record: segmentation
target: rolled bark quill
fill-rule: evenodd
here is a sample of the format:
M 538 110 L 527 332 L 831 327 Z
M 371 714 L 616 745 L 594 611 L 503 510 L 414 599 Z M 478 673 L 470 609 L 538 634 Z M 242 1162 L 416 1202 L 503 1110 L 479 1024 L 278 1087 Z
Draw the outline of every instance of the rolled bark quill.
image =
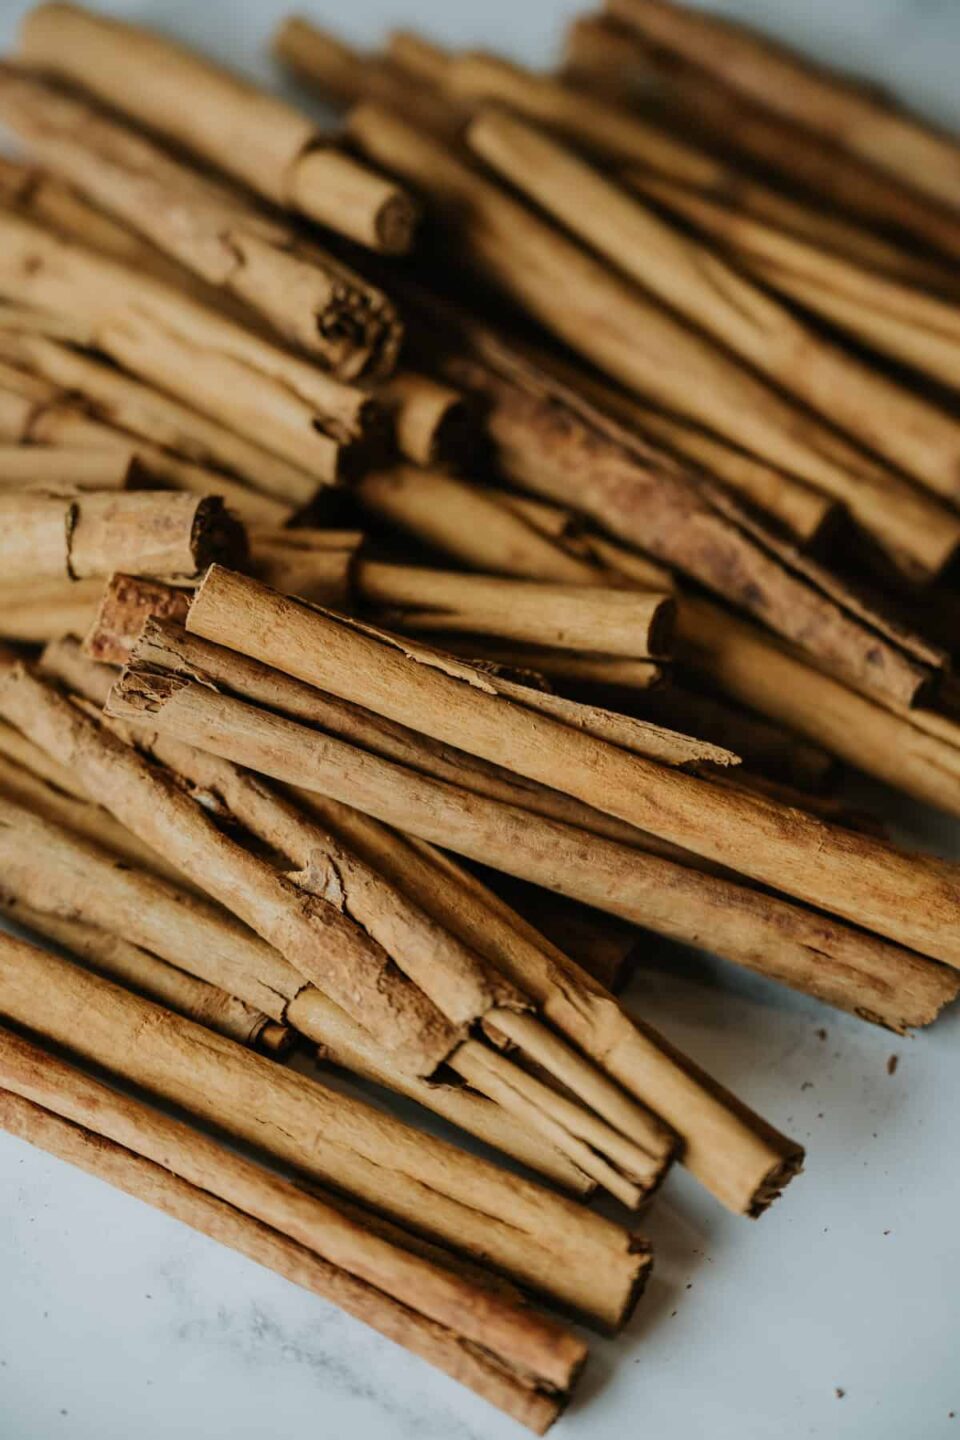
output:
M 457 229 L 468 257 L 560 338 L 614 379 L 649 400 L 717 432 L 731 442 L 832 493 L 859 493 L 858 478 L 839 460 L 828 427 L 802 411 L 711 342 L 650 300 L 645 292 L 602 264 L 505 192 L 468 168 L 451 152 L 389 112 L 361 104 L 348 117 L 349 130 L 363 149 L 419 185 L 442 211 L 456 210 Z M 952 554 L 952 522 L 930 526 L 931 505 L 904 486 L 903 507 L 913 529 L 901 538 L 905 522 L 898 519 L 896 555 L 928 575 L 936 575 Z M 933 410 L 930 434 L 943 438 L 944 446 L 931 445 L 932 474 L 939 476 L 957 438 L 956 428 Z M 869 464 L 864 461 L 865 485 L 869 482 Z M 643 334 L 644 346 L 637 347 L 636 334 Z M 892 477 L 888 486 L 896 491 L 899 483 Z
M 424 633 L 448 631 L 491 636 L 508 641 L 633 658 L 646 658 L 669 655 L 672 596 L 596 587 L 563 586 L 360 560 L 354 570 L 355 593 L 384 623 L 402 631 Z
M 149 384 L 164 390 L 323 480 L 337 477 L 343 448 L 358 439 L 370 422 L 372 404 L 369 397 L 157 280 L 44 231 L 7 211 L 0 213 L 0 293 L 48 309 L 65 311 L 86 326 L 88 343 Z
M 0 968 L 0 1013 L 91 1062 L 239 1138 L 324 1185 L 330 1185 L 419 1232 L 479 1258 L 603 1325 L 619 1326 L 634 1304 L 650 1263 L 649 1249 L 618 1226 L 573 1202 L 407 1126 L 379 1110 L 278 1065 L 75 966 L 8 939 Z
M 760 526 L 722 490 L 701 481 L 644 442 L 641 435 L 586 398 L 541 359 L 474 326 L 468 354 L 444 364 L 458 382 L 485 403 L 487 426 L 501 471 L 515 484 L 588 515 L 601 529 L 669 564 L 748 613 L 862 690 L 889 702 L 911 704 L 934 690 L 946 656 L 879 613 L 833 574 Z
M 844 429 L 868 450 L 882 454 L 921 485 L 952 498 L 956 497 L 960 428 L 951 417 L 810 331 L 791 312 L 716 255 L 671 227 L 638 199 L 632 198 L 562 145 L 513 116 L 483 111 L 472 123 L 467 136 L 472 149 L 523 192 L 627 274 L 756 369 Z M 867 474 L 818 475 L 809 464 L 802 476 L 833 494 L 893 554 L 904 549 L 919 568 L 934 576 L 945 565 L 943 524 L 947 524 L 946 559 L 951 552 L 950 514 L 924 503 L 893 474 L 882 485 Z M 960 525 L 952 536 L 952 549 L 960 542 Z
M 387 470 L 373 470 L 354 481 L 354 491 L 366 511 L 397 526 L 472 569 L 524 579 L 571 584 L 603 584 L 605 573 L 592 563 L 569 551 L 488 489 L 443 471 L 399 464 Z
M 742 793 L 722 792 L 703 780 L 618 747 L 499 693 L 495 682 L 476 671 L 330 613 L 310 610 L 220 566 L 210 567 L 186 617 L 188 630 L 287 671 L 300 679 L 543 783 L 735 870 L 950 963 L 960 962 L 960 949 L 952 942 L 952 917 L 959 904 L 951 865 L 924 857 L 908 855 Z M 917 909 L 905 915 L 906 902 Z
M 186 1127 L 114 1091 L 13 1035 L 6 1035 L 0 1058 L 0 1127 L 85 1170 L 320 1295 L 452 1376 L 540 1435 L 558 1415 L 582 1365 L 586 1349 L 574 1337 L 523 1308 L 518 1301 L 404 1249 L 312 1194 L 272 1175 Z
M 881 101 L 833 71 L 817 67 L 788 48 L 730 21 L 663 0 L 607 0 L 606 11 L 664 48 L 678 52 L 733 89 L 880 170 L 894 176 L 900 183 L 955 211 L 960 209 L 960 153 L 955 141 Z
M 243 528 L 225 509 L 222 500 L 156 492 L 87 492 L 71 498 L 0 491 L 0 562 L 6 582 L 59 577 L 78 579 L 109 575 L 116 568 L 138 574 L 176 578 L 195 578 L 217 555 L 243 561 L 246 546 Z
M 595 94 L 650 114 L 711 147 L 717 135 L 744 168 L 727 164 L 706 192 L 718 199 L 725 191 L 748 213 L 824 244 L 827 248 L 913 282 L 953 289 L 952 277 L 942 261 L 915 254 L 911 240 L 955 258 L 960 254 L 960 222 L 947 210 L 838 147 L 828 146 L 803 126 L 782 117 L 714 78 L 700 65 L 663 48 L 610 16 L 580 16 L 568 30 L 564 72 L 576 85 L 587 85 Z M 802 193 L 799 199 L 754 178 L 757 166 L 769 176 L 785 178 Z M 893 232 L 905 245 L 881 238 L 877 231 Z
M 85 491 L 118 491 L 130 488 L 139 477 L 137 455 L 132 447 L 127 451 L 101 451 L 52 446 L 0 446 L 0 494 L 7 490 L 38 490 L 49 494 L 70 495 Z
M 379 1037 L 413 1073 L 430 1074 L 438 1062 L 424 1064 L 427 1050 L 443 1037 L 444 1059 L 477 1088 L 538 1127 L 540 1133 L 627 1204 L 634 1205 L 662 1180 L 673 1149 L 673 1139 L 661 1124 L 638 1112 L 632 1118 L 630 1138 L 531 1078 L 465 1035 L 466 1024 L 480 1021 L 487 1032 L 510 1034 L 507 1011 L 531 1007 L 511 985 L 382 880 L 372 868 L 284 802 L 226 765 L 206 757 L 164 747 L 156 752 L 206 796 L 219 795 L 229 814 L 300 868 L 291 888 L 328 903 L 329 919 L 351 927 L 357 919 L 373 953 L 380 952 L 379 976 L 356 975 L 351 983 L 320 976 L 320 987 L 354 1013 L 354 1018 L 378 1034 L 374 1002 L 388 1025 Z M 225 895 L 223 880 L 210 883 L 210 845 L 205 866 L 196 847 L 204 828 L 194 824 L 192 877 L 249 919 L 258 904 Z M 94 784 L 91 792 L 117 816 L 121 809 L 134 832 L 144 838 L 153 827 Z M 128 762 L 125 766 L 129 793 L 147 798 L 158 777 Z M 293 953 L 264 908 L 259 908 L 255 927 Z M 568 1082 L 586 1068 L 585 1085 L 593 1084 L 590 1069 L 570 1055 L 558 1058 Z M 395 953 L 421 990 L 412 990 L 404 973 L 383 965 L 382 943 Z M 232 846 L 220 854 L 220 873 L 227 877 Z M 370 985 L 378 980 L 386 1001 L 369 999 Z M 192 827 L 181 812 L 177 829 L 186 837 Z M 269 879 L 260 872 L 260 896 L 268 893 Z M 35 699 L 49 707 L 51 699 L 35 689 Z M 239 858 L 234 852 L 232 869 L 239 872 Z M 391 1020 L 389 1004 L 399 1012 Z M 79 763 L 81 776 L 91 774 Z
M 249 536 L 250 557 L 248 569 L 267 584 L 312 602 L 339 607 L 347 605 L 350 599 L 352 577 L 356 568 L 357 552 L 363 539 L 362 532 L 326 530 L 299 527 L 292 529 L 253 529 Z
M 429 376 L 412 371 L 400 371 L 379 387 L 377 397 L 392 412 L 397 448 L 403 457 L 420 465 L 428 466 L 458 458 L 466 448 L 470 429 L 469 407 L 463 396 L 451 387 L 440 383 Z
M 99 15 L 70 4 L 52 3 L 36 6 L 21 25 L 19 57 L 23 62 L 88 90 L 105 103 L 238 180 L 278 206 L 297 211 L 372 249 L 398 255 L 410 249 L 417 211 L 407 194 L 326 140 L 309 118 L 256 86 L 148 30 Z
M 7 639 L 32 644 L 41 644 L 65 634 L 83 634 L 95 619 L 103 588 L 102 577 L 78 581 L 66 579 L 30 583 L 14 582 L 8 585 L 0 584 L 0 635 Z
M 279 334 L 347 381 L 391 372 L 402 333 L 396 311 L 385 295 L 317 246 L 303 241 L 290 227 L 256 210 L 241 196 L 191 170 L 139 134 L 110 119 L 104 112 L 40 79 L 0 65 L 0 118 L 41 161 L 101 208 L 206 282 L 252 307 Z
M 50 385 L 45 395 L 53 405 L 59 400 L 82 404 L 110 435 L 126 431 L 126 444 L 136 444 L 139 455 L 154 473 L 158 473 L 158 448 L 206 469 L 208 491 L 222 494 L 236 509 L 239 486 L 218 490 L 228 476 L 236 477 L 263 494 L 302 507 L 316 497 L 319 479 L 156 389 L 141 383 L 89 355 L 42 335 L 0 333 L 0 354 Z M 186 488 L 160 465 L 159 477 L 177 488 Z M 272 522 L 280 525 L 286 511 Z

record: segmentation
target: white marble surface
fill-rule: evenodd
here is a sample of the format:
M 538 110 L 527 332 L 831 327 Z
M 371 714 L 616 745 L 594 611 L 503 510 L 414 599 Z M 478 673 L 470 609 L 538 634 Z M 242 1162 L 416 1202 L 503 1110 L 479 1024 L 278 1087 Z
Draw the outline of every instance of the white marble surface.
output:
M 584 1388 L 556 1434 L 590 1440 L 635 1435 L 667 1440 L 803 1439 L 935 1440 L 960 1434 L 960 1254 L 956 1242 L 960 1014 L 949 1015 L 930 1033 L 903 1042 L 714 964 L 653 943 L 630 1002 L 771 1118 L 808 1144 L 807 1172 L 760 1224 L 726 1217 L 684 1174 L 677 1174 L 644 1224 L 659 1248 L 656 1276 L 627 1333 L 617 1342 L 596 1342 Z M 303 1435 L 325 1440 L 505 1440 L 521 1432 L 473 1397 L 329 1307 L 128 1199 L 7 1137 L 0 1136 L 0 1440 L 246 1440 Z M 960 121 L 954 74 L 960 47 L 960 4 L 952 0 L 738 0 L 727 8 L 901 88 L 934 116 Z M 415 21 L 450 41 L 495 44 L 532 59 L 543 55 L 576 5 L 555 0 L 489 0 L 482 8 L 431 0 L 356 0 L 335 10 L 353 37 L 373 41 L 383 25 Z M 259 74 L 271 73 L 259 50 L 283 0 L 132 0 L 114 7 L 195 40 Z M 887 796 L 884 805 L 916 837 L 956 849 L 956 828 L 920 815 Z M 8 42 L 22 6 L 0 0 L 0 42 Z

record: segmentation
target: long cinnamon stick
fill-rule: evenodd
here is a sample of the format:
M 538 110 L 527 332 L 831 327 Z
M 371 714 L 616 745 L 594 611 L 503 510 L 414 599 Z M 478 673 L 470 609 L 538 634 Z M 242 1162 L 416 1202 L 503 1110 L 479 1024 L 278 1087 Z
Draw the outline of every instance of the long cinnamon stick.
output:
M 71 495 L 81 491 L 126 490 L 138 478 L 137 459 L 135 450 L 100 451 L 51 446 L 12 446 L 0 446 L 0 489 L 38 490 L 53 494 Z
M 246 184 L 272 202 L 296 210 L 370 247 L 390 253 L 402 253 L 410 247 L 416 214 L 408 195 L 326 141 L 307 116 L 215 64 L 148 30 L 99 15 L 70 4 L 42 4 L 27 15 L 20 32 L 20 55 L 27 63 L 84 87 L 112 106 Z
M 68 579 L 37 582 L 18 582 L 0 586 L 0 635 L 7 639 L 34 644 L 41 644 L 65 634 L 82 634 L 95 618 L 103 587 L 101 577 L 76 582 Z
M 136 132 L 117 123 L 104 112 L 40 79 L 0 66 L 0 117 L 44 163 L 104 210 L 205 281 L 253 308 L 280 334 L 345 379 L 388 373 L 394 364 L 402 330 L 395 309 L 385 295 L 318 246 L 304 241 L 290 228 L 254 209 L 241 195 L 209 181 Z
M 328 479 L 336 477 L 342 448 L 358 438 L 370 420 L 370 397 L 311 365 L 151 277 L 53 235 L 8 212 L 0 213 L 0 294 L 72 315 L 85 326 L 88 343 L 101 349 L 124 368 L 302 468 Z
M 137 574 L 185 578 L 198 575 L 216 556 L 243 561 L 246 540 L 241 525 L 229 515 L 219 497 L 196 498 L 192 496 L 145 492 L 128 493 L 108 491 L 80 493 L 71 499 L 30 493 L 0 493 L 0 558 L 6 582 L 57 577 L 80 579 L 107 575 L 117 568 Z
M 349 603 L 357 553 L 363 538 L 362 532 L 298 527 L 294 529 L 253 529 L 249 538 L 250 559 L 248 568 L 263 581 L 278 589 L 323 605 L 344 606 Z
M 341 1189 L 417 1230 L 491 1262 L 531 1287 L 542 1289 L 601 1322 L 616 1327 L 631 1307 L 650 1255 L 636 1252 L 626 1231 L 573 1203 L 404 1125 L 378 1110 L 290 1071 L 57 958 L 11 943 L 3 947 L 0 969 L 0 1011 L 13 1020 L 238 1137 L 318 1180 Z
M 741 93 L 896 178 L 909 190 L 917 190 L 953 210 L 960 209 L 960 153 L 954 141 L 889 105 L 832 71 L 820 68 L 781 45 L 739 24 L 664 0 L 606 0 L 608 12 L 664 47 L 678 52 Z
M 778 385 L 791 392 L 874 451 L 937 493 L 955 496 L 960 430 L 947 414 L 814 334 L 782 305 L 716 255 L 671 227 L 638 199 L 629 196 L 565 147 L 517 118 L 499 112 L 483 112 L 470 124 L 470 147 L 522 191 L 627 274 Z M 944 565 L 944 526 L 949 537 L 952 516 L 921 500 L 892 473 L 882 486 L 874 477 L 811 467 L 801 471 L 781 447 L 781 453 L 760 449 L 843 501 L 858 520 L 894 553 L 905 549 L 919 567 L 934 575 Z

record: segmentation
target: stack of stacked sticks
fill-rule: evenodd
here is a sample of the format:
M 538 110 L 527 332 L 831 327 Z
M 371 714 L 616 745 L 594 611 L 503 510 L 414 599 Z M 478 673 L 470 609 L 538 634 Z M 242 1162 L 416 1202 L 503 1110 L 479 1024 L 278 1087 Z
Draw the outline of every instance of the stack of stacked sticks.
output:
M 652 0 L 613 0 L 572 27 L 563 75 L 534 74 L 488 54 L 453 55 L 409 33 L 368 57 L 299 18 L 281 27 L 274 49 L 299 77 L 348 112 L 339 133 L 173 43 L 69 4 L 43 3 L 26 17 L 17 54 L 0 68 L 0 118 L 27 157 L 0 162 L 0 854 L 0 914 L 59 952 L 0 936 L 0 1123 L 342 1305 L 542 1433 L 565 1405 L 587 1352 L 578 1334 L 529 1306 L 527 1296 L 607 1332 L 626 1322 L 652 1263 L 631 1219 L 679 1161 L 732 1212 L 757 1217 L 800 1169 L 803 1151 L 623 1006 L 613 993 L 647 932 L 694 945 L 894 1031 L 929 1024 L 960 989 L 960 869 L 896 847 L 830 788 L 842 761 L 960 815 L 960 723 L 951 665 L 960 510 L 960 426 L 949 410 L 960 339 L 951 266 L 960 242 L 960 151 L 882 101 L 720 22 Z M 485 1157 L 393 1116 L 392 1091 L 486 1146 Z M 362 1077 L 379 1103 L 348 1098 L 325 1079 L 326 1067 Z M 294 1047 L 319 1057 L 312 1077 L 284 1064 Z M 587 1206 L 600 1190 L 620 1206 L 617 1220 Z

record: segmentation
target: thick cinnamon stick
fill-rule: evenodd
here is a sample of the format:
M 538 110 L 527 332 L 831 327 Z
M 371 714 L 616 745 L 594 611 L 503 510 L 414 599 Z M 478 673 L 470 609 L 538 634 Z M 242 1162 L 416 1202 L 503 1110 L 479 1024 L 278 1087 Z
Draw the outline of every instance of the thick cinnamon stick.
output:
M 25 946 L 4 947 L 0 974 L 0 1012 L 163 1099 L 171 1101 L 318 1180 L 341 1189 L 412 1228 L 483 1259 L 603 1323 L 616 1326 L 631 1307 L 650 1254 L 636 1253 L 626 1232 L 572 1202 L 406 1126 L 378 1110 L 277 1065 L 74 966 Z
M 819 68 L 782 45 L 731 21 L 663 0 L 607 0 L 608 12 L 669 50 L 677 51 L 735 90 L 894 177 L 909 190 L 916 190 L 953 210 L 960 210 L 960 153 L 953 140 L 900 111 L 834 71 Z
M 71 499 L 32 493 L 0 492 L 0 561 L 6 582 L 59 577 L 78 579 L 109 575 L 116 567 L 135 574 L 184 578 L 196 577 L 216 556 L 243 562 L 246 541 L 242 527 L 226 510 L 220 498 L 147 492 L 105 492 L 82 492 Z
M 204 178 L 140 134 L 114 121 L 104 112 L 43 80 L 0 66 L 0 117 L 43 163 L 103 209 L 206 282 L 253 308 L 275 331 L 347 380 L 392 370 L 401 334 L 398 316 L 386 296 L 317 245 L 306 243 L 290 228 L 253 208 L 242 196 Z
M 378 398 L 392 413 L 397 448 L 402 456 L 419 465 L 429 466 L 458 458 L 466 448 L 469 432 L 469 408 L 463 396 L 453 388 L 415 371 L 401 370 L 378 388 Z
M 370 397 L 196 302 L 151 277 L 53 235 L 8 212 L 0 213 L 0 294 L 53 310 L 63 310 L 85 326 L 88 344 L 102 350 L 124 368 L 302 468 L 329 480 L 337 476 L 342 448 L 359 438 L 370 418 Z
M 624 750 L 509 699 L 480 674 L 390 637 L 298 603 L 214 565 L 199 588 L 186 620 L 189 630 L 283 669 L 301 679 L 557 789 L 675 843 L 940 959 L 960 963 L 960 949 L 951 941 L 952 915 L 960 902 L 952 869 L 946 863 L 897 851 L 861 836 L 855 837 L 745 793 L 723 792 L 705 781 Z
M 475 634 L 542 646 L 636 658 L 651 658 L 669 654 L 672 597 L 606 588 L 548 584 L 361 560 L 354 571 L 356 591 L 385 623 L 403 631 Z
M 298 211 L 360 243 L 388 253 L 402 253 L 410 247 L 416 214 L 408 195 L 331 145 L 308 117 L 236 75 L 150 31 L 67 4 L 42 4 L 27 15 L 20 33 L 20 57 L 29 64 L 80 85 L 120 111 L 239 180 L 274 203 Z
M 43 643 L 67 633 L 82 634 L 92 622 L 97 612 L 103 586 L 101 577 L 81 581 L 61 580 L 0 584 L 0 635 L 7 639 L 33 644 Z
M 148 618 L 165 619 L 183 623 L 192 597 L 190 591 L 119 573 L 113 575 L 102 589 L 95 620 L 88 631 L 84 631 L 83 649 L 92 659 L 108 664 L 121 665 L 127 662 L 134 641 Z
M 804 326 L 791 312 L 715 254 L 673 228 L 639 200 L 629 196 L 567 148 L 513 116 L 483 111 L 469 127 L 470 147 L 513 184 L 627 274 L 743 360 L 845 430 L 869 451 L 877 452 L 927 487 L 950 497 L 956 494 L 960 427 L 941 410 L 858 361 Z M 919 569 L 935 576 L 960 540 L 960 525 L 951 533 L 952 515 L 920 500 L 895 474 L 887 475 L 883 485 L 872 476 L 808 464 L 802 471 L 781 445 L 779 452 L 750 445 L 842 500 L 865 528 L 895 554 L 905 550 Z M 737 442 L 746 438 L 728 428 L 723 432 Z

